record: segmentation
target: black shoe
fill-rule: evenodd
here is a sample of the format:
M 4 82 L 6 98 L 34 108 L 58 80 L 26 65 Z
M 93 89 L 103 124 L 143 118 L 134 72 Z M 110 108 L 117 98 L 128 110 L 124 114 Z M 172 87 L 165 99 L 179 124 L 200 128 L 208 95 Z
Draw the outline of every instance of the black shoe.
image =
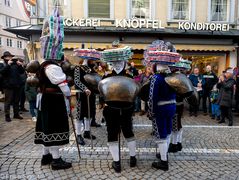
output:
M 168 171 L 169 167 L 168 165 L 168 161 L 164 161 L 160 160 L 161 161 L 154 162 L 152 163 L 152 167 L 156 168 L 157 169 L 162 169 L 160 170 Z
M 233 122 L 231 120 L 228 125 L 229 126 L 233 126 Z
M 13 118 L 18 119 L 23 119 L 23 117 L 18 114 L 16 115 L 14 115 Z
M 208 115 L 207 112 L 203 112 L 205 113 L 202 115 L 207 116 Z
M 58 159 L 53 159 L 51 163 L 52 170 L 53 170 L 68 169 L 72 167 L 72 164 L 64 161 L 60 158 Z
M 50 153 L 46 155 L 44 155 L 42 156 L 41 163 L 42 166 L 46 165 L 51 164 L 51 163 L 53 159 L 52 155 Z
M 91 139 L 94 140 L 97 138 L 95 136 L 90 133 L 90 131 L 85 131 L 84 134 L 84 138 L 89 139 L 93 138 Z
M 5 121 L 7 122 L 11 122 L 11 120 L 10 115 L 5 115 Z
M 135 167 L 137 163 L 137 160 L 135 156 L 131 156 L 130 159 L 130 167 Z
M 21 108 L 20 111 L 23 112 L 28 112 L 28 110 L 24 108 Z
M 102 118 L 101 123 L 105 123 L 105 118 Z
M 222 124 L 220 123 L 225 123 L 225 120 L 221 120 L 217 123 Z
M 220 121 L 220 116 L 217 116 L 216 120 Z
M 190 112 L 189 115 L 190 117 L 193 116 L 193 113 Z
M 179 145 L 170 143 L 169 146 L 168 152 L 171 153 L 169 152 L 176 153 L 178 150 L 178 146 Z
M 183 147 L 182 148 L 182 143 L 177 143 L 177 150 L 180 151 L 181 151 Z
M 112 164 L 112 168 L 116 171 L 114 172 L 120 173 L 121 171 L 121 166 L 120 161 L 113 161 Z
M 194 116 L 197 117 L 199 115 L 196 113 L 194 113 Z
M 213 115 L 212 114 L 211 119 L 215 119 L 215 116 Z
M 95 122 L 92 122 L 91 125 L 91 127 L 101 127 L 101 125 Z
M 85 144 L 84 138 L 80 135 L 77 135 L 77 141 L 80 145 L 84 146 Z

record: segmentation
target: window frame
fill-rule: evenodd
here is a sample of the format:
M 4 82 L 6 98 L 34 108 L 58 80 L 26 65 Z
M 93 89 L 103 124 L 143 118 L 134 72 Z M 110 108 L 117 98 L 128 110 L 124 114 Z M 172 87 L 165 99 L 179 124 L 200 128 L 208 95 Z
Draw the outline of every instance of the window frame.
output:
M 7 47 L 14 47 L 13 44 L 13 40 L 11 38 L 7 38 Z
M 18 40 L 17 41 L 17 48 L 22 49 L 22 41 Z
M 12 27 L 12 18 L 9 16 L 5 16 L 5 26 L 8 28 Z
M 84 0 L 84 18 L 96 19 L 107 20 L 113 20 L 114 18 L 114 0 L 110 0 L 110 17 L 108 18 L 92 17 L 89 17 L 89 13 L 88 10 L 89 6 L 89 2 L 88 0 Z
M 185 20 L 181 19 L 173 19 L 172 15 L 173 9 L 172 10 L 173 6 L 172 7 L 173 0 L 168 0 L 168 20 L 166 21 L 171 22 L 194 22 L 196 18 L 195 15 L 196 17 L 195 11 L 196 13 L 196 1 L 194 0 L 189 0 L 189 18 Z
M 12 7 L 12 1 L 10 0 L 4 0 L 4 5 L 7 7 Z
M 143 19 L 155 19 L 155 11 L 156 5 L 155 7 L 156 1 L 154 0 L 149 0 L 149 18 L 142 18 Z M 131 19 L 132 17 L 133 19 L 132 14 L 132 0 L 128 0 L 127 5 L 128 8 L 127 9 L 128 13 L 127 11 L 127 18 Z M 140 19 L 141 19 L 141 18 L 137 18 Z
M 235 5 L 235 0 L 227 0 L 227 16 L 226 21 L 213 21 L 212 18 L 212 0 L 209 0 L 208 3 L 208 22 L 219 23 L 226 23 L 233 22 L 232 17 L 233 19 L 234 14 L 234 10 L 235 6 L 233 8 L 233 1 Z
M 2 36 L 1 38 L 0 36 L 0 47 L 3 46 Z

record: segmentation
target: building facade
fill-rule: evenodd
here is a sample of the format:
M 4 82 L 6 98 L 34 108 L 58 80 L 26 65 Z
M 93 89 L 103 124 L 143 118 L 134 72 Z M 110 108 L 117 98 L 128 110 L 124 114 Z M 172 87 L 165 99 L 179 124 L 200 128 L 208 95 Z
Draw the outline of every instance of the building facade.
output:
M 11 33 L 4 30 L 4 29 L 9 28 L 21 26 L 23 26 L 30 23 L 30 17 L 28 13 L 27 7 L 24 0 L 0 0 L 0 54 L 1 56 L 4 51 L 9 51 L 16 56 L 21 58 L 25 58 L 24 49 L 26 48 L 27 42 L 28 40 L 25 38 L 20 36 L 16 36 L 16 34 Z
M 172 42 L 185 59 L 192 60 L 193 66 L 197 66 L 202 70 L 207 64 L 211 64 L 216 72 L 219 74 L 227 67 L 234 67 L 238 65 L 239 59 L 238 55 L 239 33 L 238 19 L 239 15 L 239 10 L 238 8 L 239 0 L 44 0 L 46 1 L 37 0 L 36 17 L 32 18 L 31 25 L 24 28 L 10 28 L 9 31 L 23 35 L 33 41 L 32 50 L 35 59 L 40 59 L 39 52 L 39 40 L 43 19 L 50 14 L 53 7 L 58 6 L 62 14 L 65 18 L 65 41 L 64 45 L 66 55 L 71 59 L 76 59 L 72 56 L 74 48 L 82 47 L 89 48 L 94 48 L 102 50 L 109 47 L 114 40 L 120 40 L 121 44 L 131 45 L 134 51 L 133 61 L 135 61 L 137 66 L 142 67 L 143 52 L 147 45 L 153 41 L 159 39 Z

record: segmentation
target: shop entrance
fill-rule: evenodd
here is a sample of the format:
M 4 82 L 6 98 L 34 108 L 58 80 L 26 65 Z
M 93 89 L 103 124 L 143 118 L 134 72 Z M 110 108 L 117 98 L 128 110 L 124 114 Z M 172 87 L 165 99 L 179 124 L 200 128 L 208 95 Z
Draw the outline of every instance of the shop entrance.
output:
M 181 53 L 184 59 L 188 59 L 188 60 L 192 61 L 192 69 L 193 67 L 197 67 L 200 69 L 200 73 L 204 73 L 205 72 L 205 68 L 207 65 L 211 65 L 214 72 L 218 75 L 222 73 L 223 70 L 224 72 L 226 65 L 226 54 L 224 53 Z

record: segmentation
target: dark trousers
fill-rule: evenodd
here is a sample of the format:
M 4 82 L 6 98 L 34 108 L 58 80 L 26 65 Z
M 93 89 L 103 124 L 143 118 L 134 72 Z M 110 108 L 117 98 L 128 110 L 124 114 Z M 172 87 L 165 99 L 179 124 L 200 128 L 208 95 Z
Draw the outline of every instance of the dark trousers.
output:
M 115 109 L 108 106 L 107 105 L 104 109 L 103 114 L 106 121 L 107 130 L 108 136 L 108 142 L 113 142 L 118 141 L 118 137 L 120 132 L 122 131 L 124 136 L 126 139 L 133 138 L 134 138 L 134 136 L 132 124 L 132 117 L 133 109 L 119 110 L 121 109 Z
M 225 118 L 228 118 L 230 124 L 230 121 L 232 124 L 233 120 L 232 109 L 231 107 L 221 106 L 220 105 L 221 115 L 221 120 L 224 121 L 225 121 Z
M 212 93 L 208 92 L 204 92 L 203 95 L 203 112 L 206 113 L 207 113 L 207 99 L 209 103 L 209 105 L 208 110 L 209 108 L 209 114 L 211 111 L 211 105 L 210 94 Z
M 20 101 L 19 99 L 20 103 L 19 105 L 20 107 L 19 106 L 20 110 L 25 109 L 25 103 L 26 99 L 25 92 L 25 85 L 21 85 L 20 90 Z
M 199 93 L 198 96 L 198 104 L 196 105 L 189 105 L 189 110 L 190 114 L 194 114 L 192 113 L 197 114 L 198 110 L 199 112 L 200 103 L 201 105 L 202 94 Z
M 13 88 L 9 89 L 4 89 L 5 98 L 4 107 L 5 115 L 10 115 L 10 106 L 13 105 L 13 109 L 14 115 L 18 115 L 19 113 L 19 103 L 20 93 L 20 89 L 18 88 Z

